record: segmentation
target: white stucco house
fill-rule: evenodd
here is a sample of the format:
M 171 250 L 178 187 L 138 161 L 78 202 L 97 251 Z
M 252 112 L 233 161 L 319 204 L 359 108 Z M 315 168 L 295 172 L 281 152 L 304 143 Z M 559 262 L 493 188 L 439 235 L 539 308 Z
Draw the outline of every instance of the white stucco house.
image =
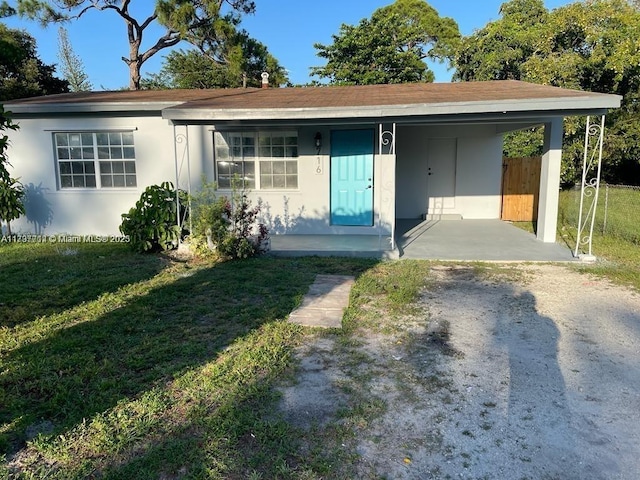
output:
M 169 181 L 186 190 L 197 191 L 202 178 L 216 181 L 223 193 L 235 173 L 242 177 L 254 200 L 263 202 L 262 216 L 274 234 L 347 234 L 392 236 L 397 220 L 435 216 L 468 219 L 500 219 L 502 162 L 502 136 L 506 132 L 538 125 L 545 125 L 544 153 L 542 163 L 537 236 L 543 242 L 555 242 L 561 154 L 564 116 L 601 114 L 620 105 L 620 96 L 576 91 L 515 81 L 296 88 L 94 92 L 64 94 L 6 102 L 5 106 L 21 129 L 10 133 L 10 161 L 27 190 L 27 215 L 12 224 L 14 231 L 41 234 L 117 234 L 121 219 L 148 185 Z

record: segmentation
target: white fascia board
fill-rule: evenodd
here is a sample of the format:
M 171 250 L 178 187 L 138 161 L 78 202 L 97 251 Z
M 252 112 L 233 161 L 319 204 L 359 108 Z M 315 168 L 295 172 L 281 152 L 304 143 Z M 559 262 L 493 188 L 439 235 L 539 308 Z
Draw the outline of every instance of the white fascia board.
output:
M 497 101 L 451 102 L 432 104 L 416 104 L 377 106 L 346 107 L 295 108 L 222 109 L 169 107 L 162 112 L 162 117 L 171 120 L 207 120 L 216 121 L 251 120 L 276 120 L 321 118 L 325 119 L 424 116 L 495 113 L 562 111 L 569 112 L 574 110 L 585 111 L 599 111 L 619 107 L 622 96 L 602 94 L 596 96 L 547 98 L 542 99 L 508 100 Z

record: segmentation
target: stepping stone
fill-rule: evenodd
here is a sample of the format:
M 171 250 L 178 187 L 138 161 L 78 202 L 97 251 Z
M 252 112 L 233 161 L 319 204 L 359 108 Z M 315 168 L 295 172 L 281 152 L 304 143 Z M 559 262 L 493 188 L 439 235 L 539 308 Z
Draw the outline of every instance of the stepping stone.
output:
M 350 291 L 355 280 L 353 276 L 330 275 L 317 275 L 315 280 L 304 297 L 300 306 L 291 312 L 288 318 L 290 322 L 306 326 L 330 328 L 341 328 L 344 309 L 348 306 Z

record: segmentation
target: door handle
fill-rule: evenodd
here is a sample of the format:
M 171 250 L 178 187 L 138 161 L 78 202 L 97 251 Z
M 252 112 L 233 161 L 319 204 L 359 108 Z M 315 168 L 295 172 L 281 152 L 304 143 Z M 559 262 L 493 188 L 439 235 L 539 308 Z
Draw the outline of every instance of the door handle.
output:
M 366 189 L 370 189 L 373 187 L 370 185 L 366 187 Z

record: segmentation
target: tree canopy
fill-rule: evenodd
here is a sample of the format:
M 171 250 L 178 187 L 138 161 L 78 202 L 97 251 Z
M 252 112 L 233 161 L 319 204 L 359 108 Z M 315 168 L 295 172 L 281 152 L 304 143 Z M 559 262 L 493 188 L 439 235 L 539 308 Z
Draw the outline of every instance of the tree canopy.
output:
M 0 103 L 7 100 L 35 96 L 68 92 L 68 83 L 54 76 L 55 66 L 44 64 L 36 54 L 36 42 L 29 34 L 21 30 L 11 29 L 0 23 Z
M 588 0 L 572 3 L 550 11 L 545 8 L 542 0 L 511 0 L 501 5 L 501 18 L 463 39 L 455 57 L 455 80 L 517 79 L 537 83 L 604 93 L 615 93 L 623 96 L 622 108 L 608 114 L 605 154 L 604 178 L 612 182 L 640 182 L 640 109 L 639 105 L 640 67 L 640 11 L 626 0 Z M 583 142 L 583 119 L 568 119 L 565 123 L 565 153 L 563 164 L 563 182 L 570 185 L 579 177 Z M 541 141 L 534 141 L 530 133 L 511 135 L 505 145 L 505 154 L 519 156 L 538 154 L 541 147 Z
M 227 43 L 225 51 L 220 54 L 221 60 L 196 50 L 180 51 L 172 51 L 166 57 L 162 69 L 159 74 L 149 76 L 143 80 L 143 88 L 230 88 L 246 86 L 251 87 L 257 87 L 261 85 L 261 73 L 266 71 L 270 73 L 269 80 L 270 85 L 277 87 L 284 85 L 288 82 L 286 71 L 270 53 L 265 45 L 249 37 L 246 32 L 237 32 L 232 40 Z
M 448 61 L 453 55 L 460 36 L 457 24 L 453 19 L 440 17 L 437 11 L 424 0 L 396 0 L 393 4 L 376 10 L 369 19 L 364 19 L 356 26 L 343 24 L 338 34 L 333 36 L 333 43 L 329 45 L 315 44 L 317 55 L 327 61 L 326 66 L 312 67 L 312 75 L 329 80 L 333 84 L 351 85 L 418 82 L 430 82 L 434 80 L 434 75 L 425 62 L 427 60 Z
M 172 47 L 185 40 L 197 46 L 206 54 L 223 61 L 219 54 L 224 51 L 227 39 L 234 35 L 242 14 L 249 14 L 255 12 L 255 2 L 251 0 L 162 0 L 148 1 L 148 12 L 140 18 L 134 18 L 131 8 L 132 0 L 17 0 L 17 13 L 28 18 L 40 21 L 44 25 L 81 18 L 87 11 L 94 10 L 114 13 L 121 17 L 126 24 L 129 47 L 129 55 L 121 58 L 129 67 L 130 89 L 140 89 L 141 69 L 144 62 L 163 49 Z M 165 27 L 165 31 L 160 37 L 153 40 L 151 46 L 143 47 L 144 33 L 154 21 Z M 5 13 L 9 9 L 3 1 Z
M 69 88 L 71 92 L 88 91 L 92 90 L 92 85 L 84 69 L 81 59 L 76 55 L 68 38 L 68 33 L 64 27 L 59 27 L 59 35 L 58 56 L 62 73 L 65 79 L 69 84 Z

